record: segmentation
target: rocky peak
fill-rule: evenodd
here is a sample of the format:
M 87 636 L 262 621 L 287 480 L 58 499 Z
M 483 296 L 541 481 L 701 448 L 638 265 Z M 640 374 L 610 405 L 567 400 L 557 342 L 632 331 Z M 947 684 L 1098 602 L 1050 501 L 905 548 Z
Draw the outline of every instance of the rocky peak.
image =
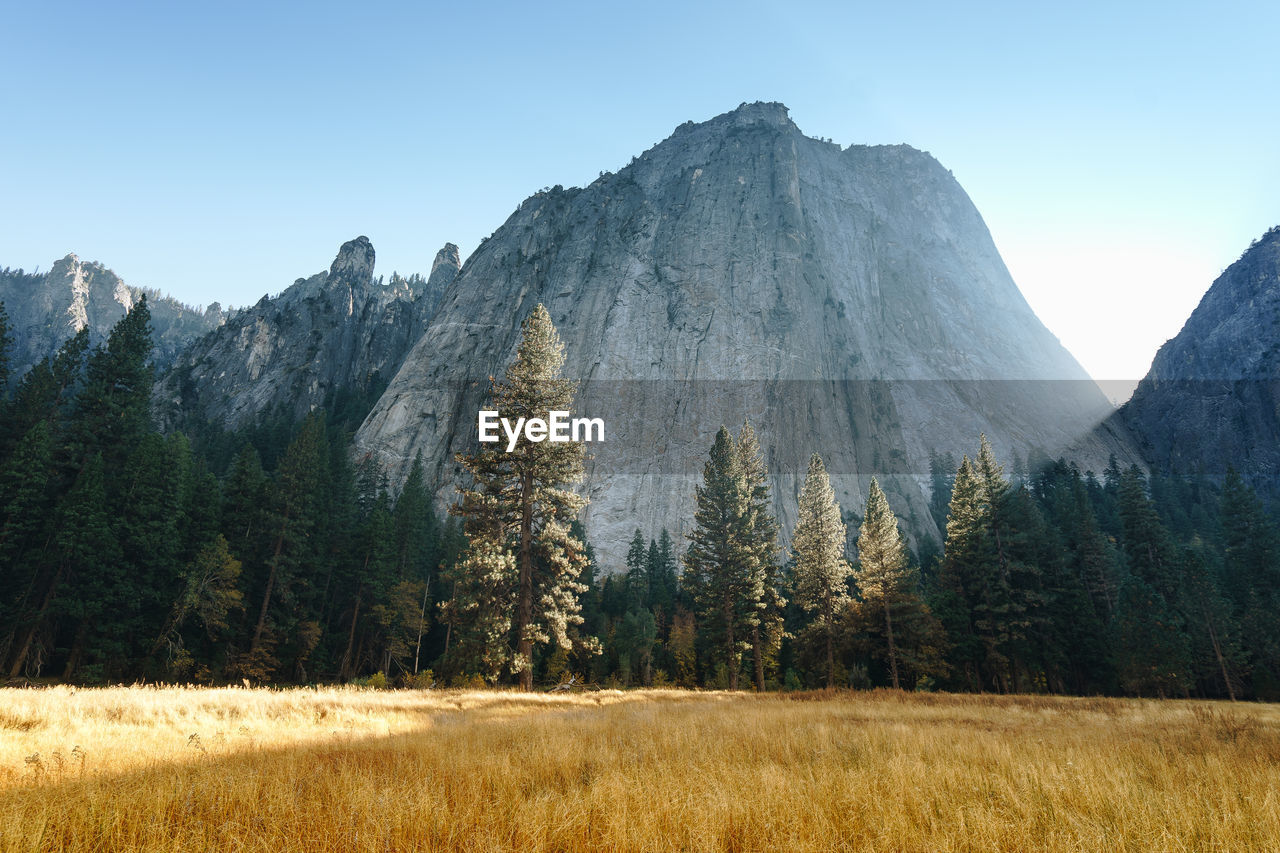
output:
M 156 291 L 129 286 L 120 277 L 100 263 L 81 260 L 75 253 L 69 253 L 53 263 L 48 272 L 40 275 L 0 275 L 0 299 L 6 303 L 14 333 L 13 363 L 17 376 L 54 353 L 66 339 L 86 327 L 94 344 L 105 340 L 111 329 L 145 292 L 151 312 L 155 362 L 162 366 L 171 362 L 180 348 L 199 335 L 219 325 L 224 318 L 220 309 L 211 311 L 190 308 Z
M 735 109 L 711 120 L 710 124 L 725 121 L 738 126 L 745 126 L 761 123 L 785 129 L 796 127 L 789 117 L 789 110 L 785 105 L 779 102 L 756 102 L 748 103 L 744 102 Z
M 459 247 L 452 243 L 446 243 L 436 254 L 431 270 L 430 276 L 434 278 L 440 270 L 444 267 L 444 274 L 450 274 L 455 275 L 461 266 Z
M 338 391 L 374 395 L 396 371 L 433 312 L 444 287 L 453 279 L 447 264 L 438 264 L 443 281 L 433 290 L 430 282 L 415 274 L 406 279 L 393 274 L 389 287 L 373 287 L 375 252 L 367 236 L 344 242 L 327 272 L 301 279 L 274 298 L 267 297 L 232 317 L 224 327 L 194 343 L 156 387 L 155 409 L 162 422 L 173 426 L 192 414 L 229 426 L 240 424 L 264 411 L 282 410 L 300 417 L 316 407 L 329 405 Z
M 1004 456 L 1054 451 L 1092 429 L 1111 408 L 1087 375 L 1036 318 L 1011 279 L 978 212 L 953 177 L 927 154 L 901 146 L 846 148 L 802 135 L 781 104 L 747 104 L 707 122 L 684 125 L 617 173 L 604 175 L 585 189 L 556 189 L 531 196 L 469 257 L 419 341 L 357 434 L 357 447 L 383 463 L 394 482 L 401 482 L 419 452 L 440 504 L 449 504 L 463 473 L 453 460 L 475 448 L 476 415 L 490 376 L 501 374 L 516 350 L 521 321 L 538 302 L 548 309 L 566 346 L 565 376 L 582 381 L 578 408 L 613 429 L 588 464 L 586 525 L 610 570 L 637 525 L 651 535 L 664 525 L 678 538 L 690 519 L 693 488 L 719 425 L 752 421 L 767 458 L 780 517 L 790 525 L 809 453 L 821 452 L 845 509 L 858 508 L 875 473 L 915 535 L 938 537 L 919 484 L 927 480 L 929 451 L 970 452 L 984 431 Z
M 331 283 L 338 281 L 344 282 L 349 286 L 356 286 L 366 284 L 372 279 L 375 262 L 375 250 L 367 237 L 361 236 L 343 243 L 329 270 L 329 279 Z

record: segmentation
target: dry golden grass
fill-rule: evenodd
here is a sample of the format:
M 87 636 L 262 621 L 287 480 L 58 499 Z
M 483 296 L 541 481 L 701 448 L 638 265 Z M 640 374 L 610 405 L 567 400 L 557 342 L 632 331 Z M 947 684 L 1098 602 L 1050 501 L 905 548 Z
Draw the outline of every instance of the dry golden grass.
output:
M 56 688 L 0 691 L 0 850 L 807 850 L 1280 850 L 1280 706 L 1114 700 L 854 693 L 783 696 L 665 691 L 563 695 L 469 692 L 402 692 Z

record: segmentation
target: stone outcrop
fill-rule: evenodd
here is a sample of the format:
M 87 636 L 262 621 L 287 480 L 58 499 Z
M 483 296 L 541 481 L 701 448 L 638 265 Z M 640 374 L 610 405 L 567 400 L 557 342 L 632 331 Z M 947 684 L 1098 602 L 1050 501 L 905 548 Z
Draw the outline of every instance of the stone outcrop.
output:
M 201 335 L 219 326 L 226 316 L 216 304 L 204 309 L 192 308 L 152 290 L 128 286 L 112 271 L 99 263 L 83 261 L 69 253 L 44 274 L 24 274 L 20 271 L 0 271 L 0 295 L 10 319 L 14 340 L 10 356 L 14 377 L 19 376 L 35 364 L 54 354 L 67 339 L 85 327 L 89 329 L 91 342 L 96 344 L 105 340 L 111 329 L 145 293 L 151 313 L 154 344 L 153 359 L 161 370 L 173 362 L 179 350 Z
M 940 536 L 926 508 L 929 450 L 973 453 L 984 430 L 1001 456 L 1054 453 L 1091 431 L 1111 410 L 1102 393 L 1031 311 L 1008 274 L 976 209 L 950 173 L 929 155 L 907 146 L 841 146 L 802 135 L 781 105 L 757 102 L 699 124 L 687 123 L 616 174 L 606 174 L 586 188 L 554 189 L 529 197 L 468 260 L 400 369 L 357 434 L 357 452 L 374 456 L 400 482 L 420 452 L 440 505 L 452 502 L 461 474 L 454 455 L 476 448 L 476 418 L 491 376 L 500 374 L 513 357 L 521 322 L 538 302 L 546 305 L 567 347 L 566 375 L 582 381 L 576 414 L 606 419 L 606 442 L 592 446 L 584 488 L 592 501 L 584 518 L 605 570 L 616 570 L 635 527 L 650 535 L 665 525 L 679 541 L 692 517 L 693 492 L 717 428 L 752 421 L 774 480 L 777 509 L 788 531 L 809 454 L 822 454 L 846 515 L 861 511 L 870 477 L 877 475 L 913 536 Z M 1106 449 L 1087 437 L 1079 452 L 1106 457 Z
M 421 336 L 443 292 L 458 271 L 458 247 L 448 243 L 438 254 L 430 278 L 393 276 L 387 284 L 374 279 L 375 250 L 364 236 L 344 243 L 328 271 L 298 281 L 274 298 L 264 296 L 256 305 L 236 312 L 222 327 L 191 344 L 171 370 L 157 385 L 154 404 L 161 421 L 169 426 L 195 416 L 231 429 L 267 411 L 300 417 L 316 407 L 334 405 L 334 394 L 376 395 L 398 371 L 405 355 Z
M 1151 368 L 1130 399 L 1106 426 L 1133 437 L 1152 466 L 1159 470 L 1220 476 L 1231 465 L 1265 492 L 1280 494 L 1280 230 L 1280 226 L 1267 232 L 1212 284 L 1177 336 L 1165 343 L 1155 356 Z

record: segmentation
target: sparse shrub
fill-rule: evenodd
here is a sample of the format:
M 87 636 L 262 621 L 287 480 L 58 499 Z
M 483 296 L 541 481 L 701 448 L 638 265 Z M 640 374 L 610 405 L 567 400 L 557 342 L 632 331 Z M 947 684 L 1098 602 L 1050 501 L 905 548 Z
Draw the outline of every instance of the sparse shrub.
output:
M 360 687 L 377 690 L 385 690 L 388 686 L 388 682 L 385 673 L 378 671 L 367 677 L 362 679 L 354 679 L 351 684 Z
M 450 680 L 449 687 L 456 688 L 478 690 L 485 689 L 487 684 L 483 676 L 476 673 L 459 673 Z
M 401 679 L 401 684 L 404 688 L 422 690 L 432 689 L 435 685 L 435 675 L 431 669 L 425 669 L 416 674 L 405 673 Z

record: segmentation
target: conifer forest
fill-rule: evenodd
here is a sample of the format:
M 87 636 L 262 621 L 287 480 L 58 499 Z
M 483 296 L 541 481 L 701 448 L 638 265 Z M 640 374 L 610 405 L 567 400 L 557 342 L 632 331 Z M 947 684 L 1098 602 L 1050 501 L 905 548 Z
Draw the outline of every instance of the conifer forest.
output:
M 1062 458 L 1000 463 L 984 437 L 974 435 L 970 454 L 933 454 L 930 510 L 946 541 L 907 541 L 889 498 L 874 479 L 864 506 L 839 506 L 817 447 L 805 474 L 795 527 L 783 538 L 757 436 L 749 422 L 722 427 L 707 453 L 687 538 L 637 526 L 621 566 L 601 565 L 577 515 L 582 506 L 582 445 L 522 442 L 515 452 L 488 445 L 462 460 L 472 482 L 446 515 L 432 505 L 420 458 L 398 491 L 372 462 L 355 457 L 350 439 L 373 400 L 338 393 L 301 422 L 279 413 L 232 432 L 201 422 L 162 434 L 151 421 L 152 340 L 145 298 L 95 347 L 82 332 L 22 376 L 9 376 L 7 320 L 0 314 L 0 387 L 8 387 L 0 419 L 0 668 L 9 682 L 259 684 L 360 683 L 381 686 L 512 684 L 528 689 L 574 683 L 777 691 L 831 686 L 974 692 L 1280 699 L 1280 538 L 1274 512 L 1234 470 L 1215 478 L 1111 465 L 1095 473 Z M 559 376 L 564 348 L 541 305 L 526 321 L 517 359 L 493 382 L 492 399 L 503 411 L 538 412 L 569 407 L 576 384 Z

